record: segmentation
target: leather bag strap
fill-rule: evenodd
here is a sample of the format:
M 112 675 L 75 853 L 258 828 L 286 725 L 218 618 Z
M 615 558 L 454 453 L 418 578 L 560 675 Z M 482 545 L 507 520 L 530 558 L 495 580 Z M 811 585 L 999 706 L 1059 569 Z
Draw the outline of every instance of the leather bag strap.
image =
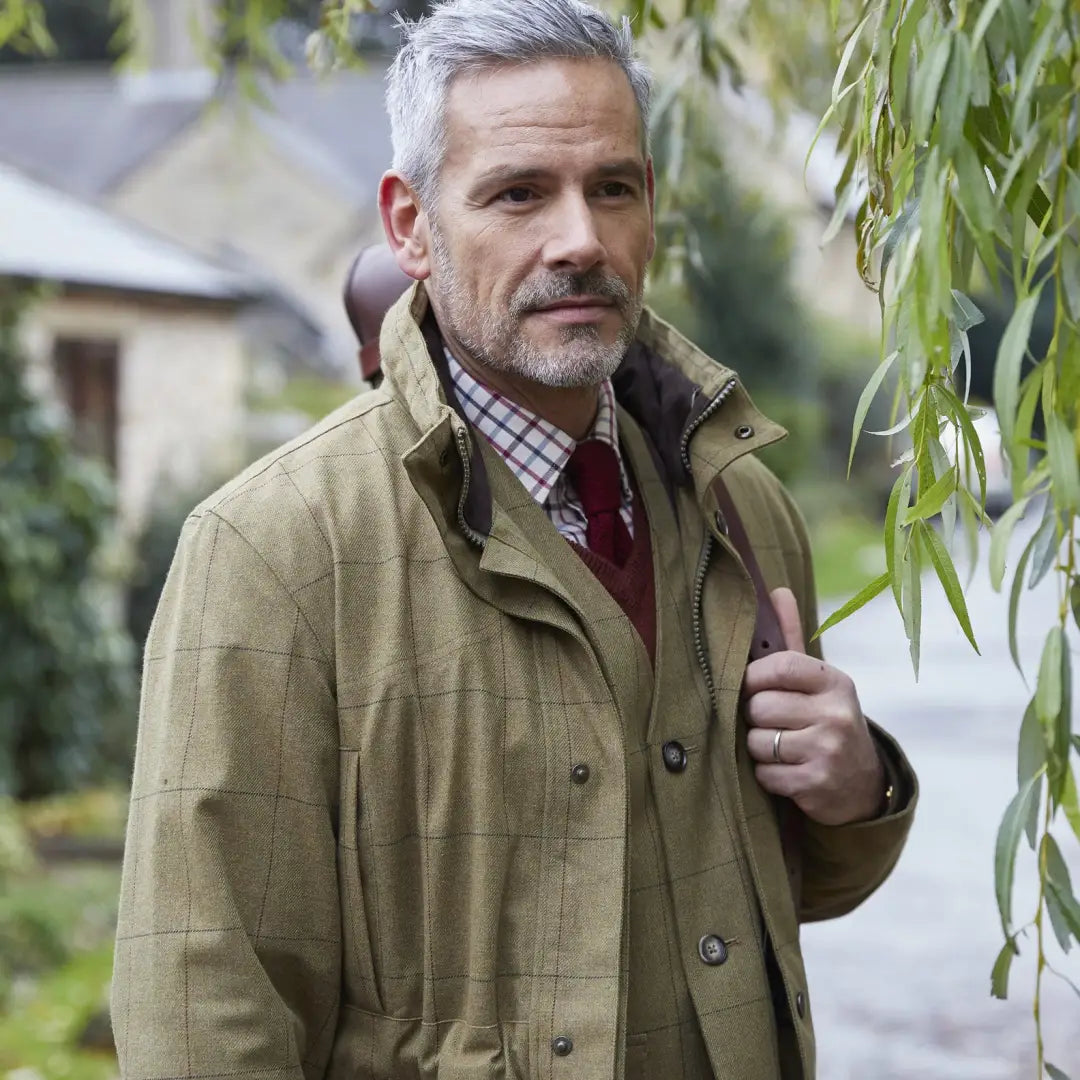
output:
M 766 584 L 741 518 L 722 478 L 718 477 L 712 485 L 712 490 L 725 524 L 728 537 L 739 555 L 753 583 L 757 600 L 757 611 L 754 632 L 749 654 L 751 661 L 784 649 L 785 645 L 777 616 Z M 800 905 L 802 873 L 802 845 L 805 820 L 803 814 L 791 800 L 777 797 L 774 801 L 776 805 L 782 850 L 797 915 Z

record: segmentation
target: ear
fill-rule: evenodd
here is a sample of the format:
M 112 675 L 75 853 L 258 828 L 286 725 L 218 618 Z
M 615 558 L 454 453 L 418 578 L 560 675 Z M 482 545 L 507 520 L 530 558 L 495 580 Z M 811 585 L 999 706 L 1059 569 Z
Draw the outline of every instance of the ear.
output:
M 414 280 L 426 280 L 431 272 L 429 253 L 427 218 L 413 189 L 399 173 L 390 170 L 381 178 L 378 193 L 378 203 L 386 237 L 401 270 Z
M 649 214 L 649 221 L 650 233 L 647 251 L 647 262 L 652 260 L 655 253 L 656 245 L 655 222 L 655 177 L 653 160 L 650 156 L 647 162 L 646 169 L 646 180 Z

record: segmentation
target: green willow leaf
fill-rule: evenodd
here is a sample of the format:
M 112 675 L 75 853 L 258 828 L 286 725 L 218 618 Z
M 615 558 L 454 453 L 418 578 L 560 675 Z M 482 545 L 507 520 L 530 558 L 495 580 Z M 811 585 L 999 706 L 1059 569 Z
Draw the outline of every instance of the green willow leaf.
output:
M 927 552 L 945 592 L 951 607 L 965 635 L 978 654 L 979 650 L 971 625 L 965 599 L 952 559 L 936 532 L 924 522 L 918 522 L 916 527 L 920 529 L 927 546 Z
M 1002 0 L 988 0 L 980 12 L 975 24 L 974 30 L 972 34 L 972 45 L 976 48 L 980 46 L 993 19 L 1001 6 Z
M 1070 604 L 1074 621 L 1079 629 L 1080 627 L 1080 577 L 1074 580 L 1070 590 Z
M 1048 748 L 1047 762 L 1051 796 L 1055 805 L 1059 805 L 1064 794 L 1069 765 L 1068 759 L 1071 730 L 1071 659 L 1067 640 L 1060 626 L 1054 626 L 1048 633 L 1041 657 L 1034 701 L 1036 713 L 1044 732 Z
M 1025 58 L 1018 82 L 1013 110 L 1012 127 L 1014 131 L 1021 132 L 1026 130 L 1029 122 L 1028 113 L 1030 109 L 1032 95 L 1038 76 L 1044 65 L 1047 53 L 1060 30 L 1057 19 L 1052 18 L 1047 24 L 1034 45 Z
M 1059 627 L 1055 626 L 1049 632 L 1045 641 L 1038 673 L 1034 703 L 1037 716 L 1044 729 L 1050 730 L 1056 722 L 1062 707 L 1062 657 L 1065 646 L 1064 636 Z
M 895 116 L 902 119 L 907 117 L 906 108 L 909 85 L 910 64 L 914 50 L 914 41 L 918 26 L 928 4 L 928 0 L 911 0 L 905 7 L 903 19 L 896 31 L 894 47 L 892 53 L 891 88 L 892 94 L 892 108 Z
M 1056 509 L 1052 500 L 1048 496 L 1046 500 L 1043 519 L 1035 536 L 1035 542 L 1033 550 L 1032 570 L 1028 584 L 1028 589 L 1033 589 L 1043 579 L 1053 566 L 1059 549 L 1059 541 L 1057 529 L 1058 522 Z
M 1069 934 L 1080 942 L 1080 906 L 1069 889 L 1051 879 L 1047 883 L 1047 893 L 1046 897 L 1055 933 L 1065 952 L 1069 950 Z M 1059 923 L 1064 925 L 1059 930 Z
M 1080 941 L 1080 929 L 1074 931 L 1074 925 L 1080 928 L 1080 909 L 1072 893 L 1072 885 L 1068 869 L 1060 850 L 1053 836 L 1048 833 L 1044 836 L 1042 844 L 1047 874 L 1047 907 L 1055 935 L 1063 951 L 1069 952 L 1074 933 Z
M 842 90 L 844 77 L 856 48 L 862 36 L 864 30 L 873 12 L 871 9 L 865 15 L 849 36 L 846 43 L 838 64 L 832 87 L 832 99 L 835 103 L 840 97 Z
M 1074 772 L 1070 766 L 1066 772 L 1064 790 L 1060 804 L 1063 812 L 1076 838 L 1080 842 L 1080 798 L 1078 798 L 1077 787 Z
M 1029 703 L 1024 715 L 1020 730 L 1017 765 L 1018 789 L 1022 788 L 1027 781 L 1044 771 L 1047 758 L 1047 748 L 1046 741 L 1033 704 Z M 1034 850 L 1036 842 L 1037 822 L 1040 789 L 1031 805 L 1031 813 L 1024 825 L 1029 845 Z
M 1008 997 L 1008 982 L 1012 959 L 1020 954 L 1013 938 L 1009 938 L 999 953 L 994 963 L 991 975 L 991 993 L 993 997 L 1003 1000 Z
M 849 477 L 858 440 L 868 411 L 881 385 L 899 354 L 894 350 L 881 363 L 864 389 L 860 397 L 853 422 L 848 464 L 848 473 Z
M 961 291 L 953 288 L 952 292 L 953 302 L 953 316 L 956 327 L 959 331 L 965 332 L 975 326 L 985 322 L 985 315 L 973 301 Z
M 961 479 L 963 464 L 958 448 L 956 456 L 957 464 L 955 468 L 939 438 L 931 436 L 926 442 L 935 475 L 939 477 L 953 476 L 951 488 L 939 510 L 941 517 L 943 541 L 947 549 L 952 551 L 955 534 L 955 525 L 959 500 L 959 493 L 966 489 Z M 950 410 L 947 404 L 942 411 L 945 416 L 949 416 Z M 933 517 L 933 513 L 925 513 L 924 517 L 929 518 Z
M 1064 243 L 1060 255 L 1061 279 L 1063 295 L 1070 315 L 1074 322 L 1080 323 L 1080 248 L 1074 243 Z
M 1054 755 L 1059 759 L 1060 774 L 1056 776 L 1053 793 L 1058 806 L 1063 796 L 1066 782 L 1070 774 L 1069 749 L 1072 736 L 1072 712 L 1073 696 L 1072 673 L 1072 654 L 1066 642 L 1062 657 L 1062 675 L 1063 699 L 1062 708 L 1055 733 Z
M 890 266 L 897 250 L 918 220 L 918 202 L 917 198 L 911 198 L 905 205 L 886 235 L 882 247 L 879 277 L 881 283 L 885 281 Z M 883 306 L 885 302 L 884 295 L 879 291 L 879 300 Z
M 888 573 L 883 573 L 872 581 L 827 619 L 814 634 L 811 640 L 815 640 L 828 629 L 836 625 L 864 606 L 888 587 L 890 578 Z
M 1000 592 L 1004 581 L 1008 545 L 1015 527 L 1026 511 L 1030 498 L 1025 498 L 1011 505 L 1001 516 L 992 528 L 989 558 L 990 579 L 994 590 Z
M 1010 591 L 1008 618 L 1008 640 L 1010 655 L 1017 670 L 1026 681 L 1019 656 L 1017 634 L 1019 601 L 1023 589 L 1026 569 L 1033 550 L 1037 537 L 1033 536 L 1025 546 L 1017 565 Z
M 966 450 L 974 464 L 979 485 L 979 508 L 985 508 L 987 477 L 985 455 L 981 444 L 981 440 L 972 422 L 971 416 L 966 405 L 952 394 L 953 406 L 953 413 L 960 426 L 964 439 Z
M 957 477 L 955 471 L 951 470 L 934 482 L 925 493 L 920 495 L 916 503 L 907 511 L 902 520 L 902 525 L 907 525 L 916 520 L 927 520 L 939 513 L 949 497 L 955 493 L 957 486 Z
M 1005 936 L 1009 937 L 1012 918 L 1012 896 L 1016 855 L 1024 825 L 1030 814 L 1031 803 L 1036 797 L 1036 785 L 1038 775 L 1030 779 L 1011 800 L 1000 823 L 995 844 L 995 890 L 997 903 Z
M 1047 747 L 1043 732 L 1032 700 L 1026 708 L 1020 730 L 1017 763 L 1017 775 L 1018 789 L 1022 788 L 1024 784 L 1042 770 L 1046 763 Z
M 947 158 L 951 158 L 961 139 L 971 97 L 974 59 L 970 41 L 961 33 L 954 33 L 951 54 L 942 89 L 940 144 Z
M 1014 425 L 1019 396 L 1019 385 L 1022 361 L 1027 350 L 1031 328 L 1039 297 L 1038 290 L 1018 302 L 999 345 L 994 373 L 994 397 L 1004 448 L 1015 468 L 1021 454 L 1013 444 Z
M 917 142 L 922 143 L 927 140 L 938 104 L 941 85 L 949 60 L 952 47 L 952 35 L 942 34 L 937 36 L 923 62 L 916 70 L 913 100 L 913 133 Z
M 915 681 L 919 678 L 921 646 L 922 582 L 921 572 L 923 547 L 918 535 L 913 534 L 908 553 L 903 562 L 902 600 L 901 608 L 905 631 L 909 644 L 909 650 Z
M 988 272 L 995 276 L 998 259 L 994 249 L 994 235 L 998 214 L 984 167 L 972 145 L 965 140 L 958 145 L 954 157 L 958 183 L 956 187 L 955 196 L 959 207 L 966 220 L 982 261 Z
M 1048 1061 L 1044 1063 L 1047 1073 L 1051 1080 L 1070 1080 L 1069 1075 L 1053 1064 Z
M 902 580 L 904 555 L 903 532 L 899 523 L 901 509 L 906 510 L 910 501 L 910 494 L 913 481 L 914 465 L 908 464 L 894 484 L 888 503 L 884 531 L 884 539 L 887 570 L 890 574 L 896 605 L 902 609 Z
M 1046 416 L 1047 434 L 1047 452 L 1050 464 L 1053 490 L 1058 508 L 1067 513 L 1080 512 L 1080 466 L 1077 459 L 1077 448 L 1073 434 L 1058 414 L 1052 412 Z

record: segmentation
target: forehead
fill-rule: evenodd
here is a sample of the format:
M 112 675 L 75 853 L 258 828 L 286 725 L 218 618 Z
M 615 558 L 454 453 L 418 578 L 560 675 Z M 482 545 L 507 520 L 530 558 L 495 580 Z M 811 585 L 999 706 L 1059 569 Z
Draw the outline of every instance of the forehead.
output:
M 643 157 L 641 121 L 636 99 L 626 74 L 615 62 L 591 59 L 558 59 L 482 70 L 458 78 L 452 85 L 447 100 L 445 119 L 447 141 L 444 173 L 473 174 L 504 158 L 524 167 L 539 165 L 550 168 L 598 165 L 610 158 Z

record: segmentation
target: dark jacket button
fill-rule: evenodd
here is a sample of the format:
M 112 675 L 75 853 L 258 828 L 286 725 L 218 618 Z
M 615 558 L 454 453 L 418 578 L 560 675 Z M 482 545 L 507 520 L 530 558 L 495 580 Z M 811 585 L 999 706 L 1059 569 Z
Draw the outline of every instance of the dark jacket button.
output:
M 577 784 L 583 785 L 589 781 L 591 773 L 588 764 L 581 763 L 574 766 L 571 775 L 572 781 Z
M 714 522 L 717 533 L 722 536 L 728 536 L 729 532 L 729 528 L 727 520 L 725 516 L 721 511 L 717 511 L 714 516 Z
M 662 748 L 662 759 L 667 770 L 674 773 L 682 772 L 687 766 L 687 756 L 684 748 L 678 741 L 667 741 Z
M 805 1019 L 806 1011 L 806 1001 L 804 993 L 800 991 L 796 995 L 796 1009 L 800 1019 Z
M 562 1057 L 568 1056 L 573 1051 L 573 1044 L 572 1039 L 568 1036 L 562 1035 L 553 1039 L 552 1044 L 553 1053 L 557 1056 Z
M 700 939 L 698 947 L 699 955 L 703 962 L 710 966 L 722 965 L 728 957 L 728 949 L 723 940 L 718 935 L 710 934 L 704 936 Z

